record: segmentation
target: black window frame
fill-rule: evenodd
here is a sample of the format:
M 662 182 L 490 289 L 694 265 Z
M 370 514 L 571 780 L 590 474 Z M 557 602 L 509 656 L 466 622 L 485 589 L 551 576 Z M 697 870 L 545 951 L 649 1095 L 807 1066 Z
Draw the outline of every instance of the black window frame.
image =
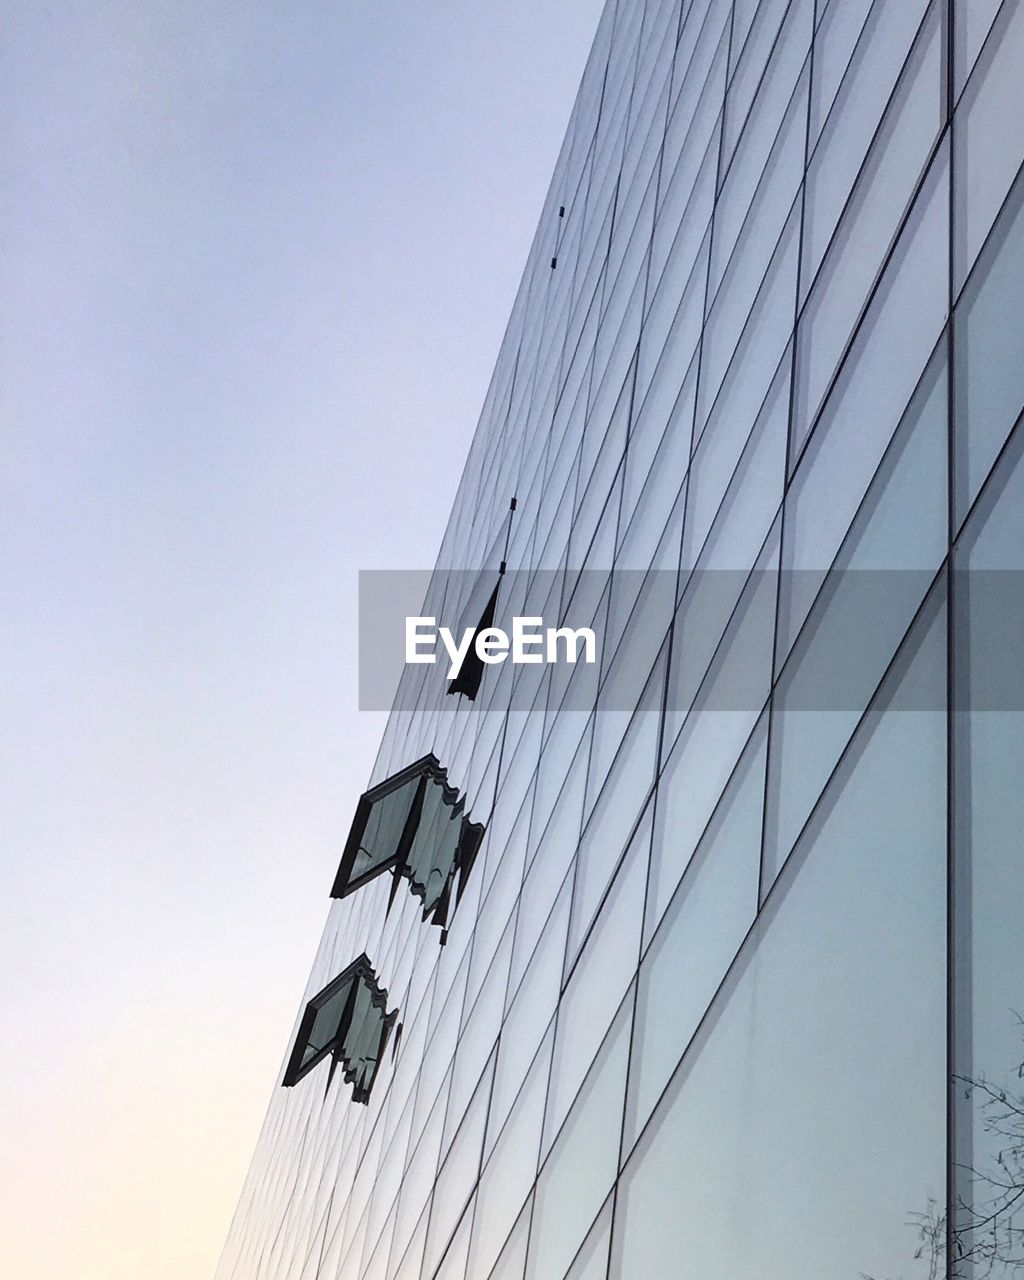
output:
M 370 959 L 364 952 L 312 998 L 308 1001 L 299 1024 L 282 1079 L 282 1087 L 294 1087 L 328 1057 L 332 1057 L 332 1067 L 327 1081 L 328 1087 L 337 1067 L 341 1064 L 345 1081 L 353 1086 L 353 1101 L 368 1103 L 399 1009 L 387 1012 L 387 990 L 380 987 Z M 381 1010 L 380 1035 L 374 1070 L 365 1087 L 360 1087 L 345 1054 L 346 1039 L 350 1031 L 356 998 L 360 983 L 369 988 L 372 1008 Z M 303 1060 L 318 1013 L 322 1007 L 337 995 L 346 985 L 350 988 L 336 1034 L 307 1061 Z
M 454 889 L 454 906 L 460 902 L 481 845 L 485 829 L 482 823 L 472 821 L 465 813 L 466 798 L 448 781 L 446 769 L 431 752 L 367 791 L 360 798 L 331 891 L 331 898 L 341 899 L 357 891 L 386 871 L 392 872 L 393 880 L 388 906 L 393 903 L 400 881 L 405 878 L 412 893 L 424 900 L 423 918 L 442 928 L 442 944 L 446 939 Z M 443 803 L 451 808 L 451 821 L 459 821 L 460 828 L 452 863 L 444 889 L 434 906 L 426 906 L 424 891 L 413 881 L 408 857 L 417 833 L 428 786 L 441 786 Z M 369 871 L 353 876 L 353 871 L 374 805 L 418 779 L 417 789 L 394 851 L 376 863 Z

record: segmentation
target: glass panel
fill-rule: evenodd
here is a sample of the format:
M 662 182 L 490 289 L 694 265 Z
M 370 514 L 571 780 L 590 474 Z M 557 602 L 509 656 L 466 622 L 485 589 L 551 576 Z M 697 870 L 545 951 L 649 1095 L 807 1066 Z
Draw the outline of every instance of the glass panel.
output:
M 463 1280 L 466 1275 L 467 1259 L 472 1221 L 472 1212 L 469 1208 L 464 1215 L 458 1230 L 436 1274 L 436 1280 Z
M 771 684 L 771 637 L 776 621 L 778 534 L 773 535 L 758 569 L 752 572 L 703 684 L 693 712 L 686 719 L 666 763 L 658 787 L 644 942 L 650 938 L 668 905 L 758 719 Z M 705 575 L 715 583 L 741 576 L 722 572 Z M 687 639 L 685 625 L 676 645 L 685 661 Z
M 830 4 L 821 16 L 822 5 L 819 0 L 819 25 L 815 38 L 813 87 L 811 101 L 810 140 L 813 149 L 834 100 L 841 80 L 846 71 L 872 5 L 872 0 L 844 0 L 840 3 Z
M 698 545 L 697 539 L 703 525 L 692 519 L 685 529 L 682 556 L 683 569 L 697 567 L 700 571 L 687 584 L 687 591 L 699 590 L 700 575 L 712 569 L 732 574 L 753 568 L 781 506 L 785 483 L 787 433 L 789 417 L 789 393 L 791 360 L 785 355 L 751 432 L 703 543 Z M 714 594 L 724 601 L 730 594 L 715 587 Z M 733 591 L 733 603 L 741 585 L 738 580 Z M 725 620 L 723 616 L 717 634 L 723 629 Z M 707 633 L 713 635 L 716 629 L 712 624 Z
M 363 1268 L 361 1275 L 363 1280 L 385 1280 L 389 1258 L 391 1242 L 395 1223 L 395 1215 L 393 1212 L 375 1246 L 372 1254 L 369 1260 Z M 316 1280 L 318 1267 L 311 1272 L 311 1280 Z
M 517 918 L 510 988 L 514 990 L 521 979 L 578 848 L 585 781 L 586 750 L 578 755 L 524 882 Z
M 1024 176 L 1018 182 L 958 304 L 955 318 L 957 458 L 956 462 L 957 522 L 961 523 L 1024 404 L 1024 195 Z
M 633 1144 L 698 1025 L 749 928 L 757 911 L 766 750 L 766 735 L 763 725 L 744 753 L 645 958 L 640 973 L 626 1119 L 626 1150 Z
M 964 1256 L 964 1273 L 1007 1280 L 1019 1275 L 1024 1249 L 1024 1029 L 1024 934 L 1019 913 L 1024 896 L 1024 859 L 1021 855 L 1021 833 L 1024 828 L 1024 710 L 1018 696 L 1008 696 L 1020 682 L 1019 648 L 1010 638 L 1019 636 L 1022 616 L 1021 573 L 1024 568 L 1024 437 L 1018 432 L 963 536 L 956 566 L 958 713 L 955 718 L 956 904 L 958 1030 L 956 1043 L 957 1103 L 958 1245 Z
M 425 810 L 409 855 L 409 880 L 413 891 L 423 899 L 424 912 L 432 911 L 438 904 L 446 890 L 455 868 L 457 851 L 462 832 L 462 818 L 455 806 L 436 803 L 428 821 L 425 801 Z M 435 798 L 444 790 L 438 783 L 428 786 L 428 795 Z
M 768 66 L 728 169 L 724 174 L 715 215 L 713 258 L 710 279 L 712 293 L 716 290 L 736 244 L 756 190 L 764 175 L 795 86 L 809 50 L 814 0 L 791 0 L 784 27 L 776 52 Z
M 628 997 L 543 1168 L 538 1182 L 527 1265 L 527 1280 L 545 1280 L 564 1275 L 615 1179 L 618 1159 L 628 1052 L 631 1001 Z
M 547 1038 L 534 1063 L 483 1172 L 478 1193 L 470 1259 L 470 1276 L 487 1276 L 536 1177 L 553 1036 L 553 1031 Z
M 561 982 L 571 885 L 567 883 L 549 920 L 520 987 L 510 1006 L 502 1030 L 492 1103 L 489 1135 L 496 1135 L 505 1118 L 556 1008 Z
M 607 1272 L 612 1223 L 613 1197 L 609 1197 L 597 1220 L 591 1229 L 569 1271 L 564 1280 L 605 1280 Z
M 814 5 L 805 6 L 803 12 L 790 19 L 780 36 L 779 25 L 790 11 L 801 8 L 790 0 L 760 0 L 752 30 L 742 46 L 737 42 L 746 34 L 742 29 L 742 16 L 738 11 L 734 18 L 733 38 L 734 62 L 736 49 L 743 49 L 730 83 L 726 105 L 726 123 L 723 156 L 723 166 L 728 163 L 740 131 L 747 123 L 752 102 L 765 77 L 769 94 L 774 90 L 771 81 L 776 63 L 788 59 L 797 59 L 808 52 L 810 37 L 810 23 Z M 792 81 L 791 75 L 780 77 L 781 85 L 774 93 L 783 92 Z M 764 111 L 764 91 L 757 109 Z
M 523 1280 L 528 1242 L 532 1203 L 528 1202 L 520 1216 L 488 1280 Z
M 978 255 L 1024 157 L 1024 139 L 1019 124 L 1024 115 L 1024 77 L 1020 74 L 1024 57 L 1024 4 L 1009 0 L 1004 5 L 957 109 L 954 127 L 956 188 L 958 204 L 955 226 L 956 284 L 959 289 Z
M 1002 0 L 954 0 L 954 29 L 956 45 L 956 86 L 959 93 L 972 70 L 981 48 L 991 28 L 994 19 L 1001 6 Z
M 435 1180 L 445 1111 L 445 1098 L 443 1089 L 408 1164 L 400 1192 L 393 1247 L 399 1257 L 403 1254 L 409 1241 L 413 1240 L 415 1231 L 420 1254 L 425 1244 L 428 1210 L 432 1188 Z M 423 1230 L 421 1236 L 418 1229 L 421 1223 Z
M 492 1071 L 488 1070 L 483 1076 L 471 1102 L 465 1118 L 437 1175 L 432 1196 L 430 1221 L 424 1258 L 425 1274 L 432 1275 L 449 1241 L 476 1182 L 480 1168 L 483 1137 L 486 1121 Z
M 634 977 L 639 959 L 644 894 L 650 834 L 650 819 L 641 826 L 564 992 L 558 1010 L 556 1041 L 545 1123 L 544 1150 L 551 1146 L 626 990 Z
M 898 224 L 909 205 L 944 115 L 940 12 L 936 6 L 915 48 L 902 85 L 890 107 L 844 215 L 801 319 L 798 347 L 798 420 L 804 425 L 815 418 L 857 318 L 894 239 Z
M 654 781 L 659 741 L 661 691 L 666 663 L 660 658 L 657 670 L 646 690 L 584 831 L 577 856 L 568 953 L 569 962 L 574 958 L 626 847 Z
M 510 922 L 473 1008 L 464 1018 L 457 1045 L 448 1118 L 445 1127 L 446 1142 L 489 1060 L 499 1031 L 507 984 L 512 941 L 512 927 Z
M 808 168 L 803 278 L 808 281 L 814 278 L 876 130 L 915 35 L 927 9 L 927 0 L 904 0 L 894 5 L 883 0 L 875 4 Z
M 392 792 L 373 804 L 367 823 L 356 854 L 350 880 L 362 879 L 376 868 L 385 864 L 394 857 L 422 777 L 418 773 Z
M 611 1277 L 678 1275 L 678 1258 L 698 1254 L 702 1280 L 734 1280 L 738 1276 L 790 1280 L 799 1250 L 798 1273 L 819 1280 L 847 1280 L 856 1275 L 924 1280 L 941 1266 L 941 1258 L 920 1256 L 916 1213 L 933 1220 L 944 1212 L 946 1080 L 945 1061 L 946 977 L 946 712 L 910 709 L 923 704 L 941 708 L 945 687 L 944 613 L 937 601 L 918 655 L 893 682 L 908 703 L 873 716 L 846 768 L 782 881 L 620 1180 Z
M 783 360 L 789 365 L 787 348 L 795 317 L 796 268 L 799 219 L 795 211 L 778 247 L 752 313 L 746 318 L 743 334 L 709 418 L 696 447 L 688 495 L 686 547 L 701 546 L 720 503 L 726 487 Z M 709 396 L 714 385 L 710 380 L 707 385 Z
M 946 346 L 942 343 L 885 457 L 777 685 L 772 725 L 770 784 L 765 824 L 764 888 L 770 885 L 884 673 L 946 553 L 948 541 L 947 461 L 948 457 L 948 418 Z M 798 572 L 783 579 L 780 630 L 785 634 L 787 597 L 803 600 L 822 580 L 818 573 Z
M 844 366 L 798 468 L 787 499 L 783 570 L 825 570 L 830 566 L 869 485 L 883 452 L 904 414 L 948 315 L 948 162 L 945 150 L 933 168 Z M 779 658 L 787 654 L 815 593 L 815 574 L 800 572 L 783 577 L 791 590 L 786 630 L 779 635 Z
M 770 277 L 781 269 L 772 263 L 773 255 L 787 251 L 777 247 L 796 204 L 803 170 L 806 123 L 807 78 L 805 74 L 789 107 L 787 115 L 745 221 L 732 256 L 710 308 L 703 338 L 702 359 L 702 404 L 707 404 L 720 386 L 754 306 L 771 315 L 777 314 L 771 303 L 753 301 L 759 290 L 783 289 L 792 312 L 776 325 L 776 349 L 780 348 L 778 333 L 785 335 L 792 326 L 795 309 L 796 244 L 792 244 L 792 284 L 780 285 Z
M 379 1062 L 387 1042 L 392 1020 L 385 1017 L 386 996 L 370 986 L 364 981 L 358 981 L 351 1022 L 339 1051 L 343 1066 L 345 1080 L 354 1086 L 353 1096 L 356 1100 L 365 1101 L 374 1080 Z
M 342 1020 L 352 995 L 352 980 L 346 982 L 316 1008 L 313 1025 L 309 1032 L 307 1044 L 303 1052 L 302 1062 L 303 1066 L 329 1048 L 339 1031 Z

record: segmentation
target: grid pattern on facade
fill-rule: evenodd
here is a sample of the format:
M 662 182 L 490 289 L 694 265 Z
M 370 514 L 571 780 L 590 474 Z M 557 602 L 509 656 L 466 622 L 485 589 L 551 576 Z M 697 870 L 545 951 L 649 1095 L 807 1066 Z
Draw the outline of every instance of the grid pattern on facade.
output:
M 991 1103 L 1019 1094 L 1024 814 L 1024 713 L 962 709 L 999 643 L 998 604 L 961 586 L 962 571 L 1024 569 L 1024 76 L 1024 1 L 1000 0 L 607 0 L 423 610 L 484 564 L 516 497 L 506 557 L 516 591 L 549 579 L 564 593 L 581 569 L 673 572 L 675 595 L 645 594 L 643 573 L 611 578 L 593 608 L 600 667 L 490 668 L 474 701 L 448 697 L 441 667 L 409 667 L 370 782 L 380 782 L 432 752 L 486 833 L 444 949 L 408 893 L 389 904 L 387 876 L 334 903 L 302 1004 L 364 950 L 402 1014 L 402 1041 L 386 1054 L 366 1108 L 322 1087 L 321 1068 L 273 1098 L 217 1275 L 224 1280 L 594 1280 L 683 1274 L 893 1278 L 1011 1272 L 1024 1249 L 1011 1193 L 1024 1161 Z M 858 651 L 829 569 L 911 570 L 871 644 Z M 800 687 L 834 663 L 857 664 L 858 706 L 808 710 Z M 750 710 L 703 710 L 701 696 L 741 665 L 762 691 Z M 704 608 L 699 570 L 730 570 L 736 596 Z M 625 670 L 644 688 L 631 715 L 609 695 Z

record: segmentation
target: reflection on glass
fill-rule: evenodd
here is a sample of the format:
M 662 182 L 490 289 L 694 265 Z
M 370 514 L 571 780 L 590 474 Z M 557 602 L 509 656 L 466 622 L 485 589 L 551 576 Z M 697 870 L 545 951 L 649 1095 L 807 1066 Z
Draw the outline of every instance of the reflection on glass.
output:
M 738 965 L 624 1171 L 620 1189 L 611 1275 L 622 1279 L 676 1274 L 680 1255 L 698 1254 L 703 1280 L 732 1280 L 741 1275 L 780 1280 L 794 1275 L 794 1247 L 799 1253 L 798 1273 L 819 1280 L 847 1280 L 859 1276 L 926 1280 L 932 1272 L 908 1216 L 941 1209 L 945 1182 L 946 721 L 945 712 L 903 709 L 901 695 L 916 705 L 924 686 L 940 705 L 945 683 L 944 611 L 937 600 L 887 691 L 889 706 L 870 717 L 847 764 L 764 913 Z
M 629 1042 L 629 1027 L 632 999 L 627 998 L 541 1171 L 537 1189 L 525 1280 L 547 1280 L 553 1276 L 563 1276 L 594 1220 L 614 1180 L 617 1166 Z
M 948 505 L 947 492 L 948 416 L 946 349 L 942 344 L 925 375 L 827 575 L 804 571 L 785 576 L 781 586 L 780 636 L 800 632 L 777 685 L 772 720 L 770 784 L 766 803 L 764 890 L 768 890 L 919 607 L 944 556 L 947 544 Z M 817 589 L 821 588 L 807 619 L 796 620 Z
M 750 925 L 757 910 L 766 741 L 763 725 L 744 753 L 683 880 L 653 940 L 641 967 L 626 1120 L 626 1149 L 632 1146 L 700 1021 Z
M 962 523 L 1009 432 L 1024 407 L 1024 176 L 1020 177 L 959 302 L 955 319 L 957 467 L 957 521 Z
M 957 1188 L 956 1239 L 962 1274 L 1004 1280 L 1019 1276 L 1024 1263 L 1024 939 L 1020 911 L 1024 899 L 1024 787 L 1024 713 L 1018 701 L 1001 706 L 1000 692 L 1019 671 L 1020 574 L 1024 567 L 1024 438 L 1018 433 L 966 529 L 956 564 L 955 597 L 957 606 L 958 712 L 955 717 L 956 918 L 957 1028 L 955 1061 L 957 1118 L 955 1146 Z M 984 706 L 967 710 L 985 689 Z

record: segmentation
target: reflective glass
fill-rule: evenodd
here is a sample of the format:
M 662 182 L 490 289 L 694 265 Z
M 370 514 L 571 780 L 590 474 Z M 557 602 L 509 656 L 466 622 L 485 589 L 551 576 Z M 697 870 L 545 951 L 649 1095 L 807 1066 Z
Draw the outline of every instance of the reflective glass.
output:
M 813 86 L 811 99 L 810 138 L 811 146 L 815 144 L 831 108 L 843 77 L 847 73 L 853 53 L 873 4 L 873 0 L 843 0 L 839 3 L 818 6 L 819 23 L 815 37 Z
M 738 594 L 737 605 L 703 678 L 694 712 L 685 717 L 674 743 L 666 724 L 665 749 L 667 756 L 658 784 L 644 939 L 649 939 L 667 907 L 713 813 L 737 761 L 759 717 L 771 683 L 771 637 L 776 621 L 778 536 L 769 540 L 767 552 Z M 742 575 L 710 574 L 710 581 L 727 583 Z M 684 662 L 686 655 L 686 621 L 677 645 Z
M 956 86 L 958 93 L 970 75 L 982 46 L 990 31 L 993 21 L 1001 6 L 1003 0 L 954 0 L 954 28 L 956 44 L 955 56 L 956 70 Z
M 1018 850 L 1024 678 L 1021 674 L 1024 434 L 1022 91 L 1022 0 L 607 0 L 421 610 L 478 626 L 500 576 L 495 620 L 543 614 L 545 625 L 593 626 L 598 662 L 486 669 L 472 700 L 449 696 L 444 666 L 407 668 L 361 803 L 304 998 L 324 992 L 357 954 L 371 957 L 395 1027 L 385 1046 L 342 1024 L 377 1008 L 354 988 L 293 1039 L 310 1075 L 275 1091 L 216 1280 L 643 1280 L 695 1275 L 707 1280 L 1015 1280 L 1024 1219 L 1006 1199 L 1024 1185 L 1021 1025 Z M 365 1107 L 327 1075 L 377 1075 Z M 463 819 L 487 825 L 469 859 Z
M 843 215 L 801 320 L 798 348 L 798 417 L 801 422 L 813 421 L 869 291 L 895 238 L 899 222 L 909 205 L 944 116 L 940 9 L 935 5 L 919 37 L 901 85 L 890 105 L 856 187 Z
M 622 1110 L 628 1055 L 631 1000 L 626 1000 L 542 1169 L 537 1188 L 526 1271 L 527 1280 L 541 1280 L 564 1275 L 599 1210 L 615 1178 L 619 1149 Z
M 532 1210 L 532 1203 L 528 1202 L 520 1216 L 488 1280 L 523 1280 L 529 1236 L 530 1221 Z
M 948 172 L 945 153 L 935 163 L 812 436 L 787 497 L 784 570 L 823 570 L 829 567 L 873 476 L 885 447 L 899 423 L 944 326 L 948 311 Z M 800 572 L 784 579 L 794 590 L 787 616 L 787 629 L 780 639 L 780 655 L 785 656 L 808 609 L 805 593 L 814 589 L 814 575 Z
M 946 745 L 944 712 L 890 707 L 866 725 L 848 769 L 805 838 L 799 867 L 793 862 L 702 1029 L 624 1171 L 619 1193 L 611 1276 L 674 1275 L 679 1256 L 699 1250 L 701 1275 L 711 1280 L 753 1274 L 774 1280 L 793 1275 L 794 1242 L 799 1242 L 800 1271 L 821 1280 L 845 1280 L 850 1274 L 928 1276 L 912 1214 L 944 1214 L 945 1152 Z M 928 619 L 919 650 L 890 692 L 925 686 L 940 707 L 945 687 L 945 638 L 939 609 Z
M 962 537 L 956 567 L 958 713 L 955 717 L 956 917 L 957 1028 L 955 1069 L 958 1076 L 956 1146 L 958 1244 L 968 1266 L 997 1280 L 1007 1280 L 1017 1273 L 1024 1228 L 1020 1189 L 1024 1184 L 1024 1091 L 1022 1087 L 1024 938 L 1018 908 L 1024 894 L 1024 862 L 1020 855 L 1020 834 L 1024 820 L 1024 792 L 1020 784 L 1024 762 L 1024 706 L 1008 692 L 1019 687 L 1019 652 L 1010 637 L 1019 632 L 1022 603 L 1020 579 L 1024 564 L 1024 438 L 1017 434 Z
M 545 1121 L 544 1147 L 546 1151 L 563 1121 L 626 990 L 634 976 L 639 958 L 650 829 L 650 822 L 642 824 L 566 986 L 559 1004 L 554 1055 Z
M 803 270 L 805 280 L 811 280 L 816 274 L 876 129 L 926 11 L 928 0 L 902 0 L 898 5 L 881 1 L 875 3 L 809 164 Z M 840 0 L 840 7 L 845 7 L 847 0 Z
M 497 1258 L 536 1176 L 553 1035 L 549 1035 L 533 1064 L 482 1173 L 478 1195 L 470 1256 L 470 1274 L 486 1276 Z
M 483 1136 L 486 1122 L 491 1070 L 480 1081 L 450 1150 L 437 1172 L 432 1198 L 424 1261 L 425 1272 L 431 1276 L 451 1238 L 476 1182 L 480 1168 Z
M 644 959 L 640 974 L 626 1117 L 626 1149 L 633 1145 L 701 1020 L 757 911 L 767 736 L 763 725 L 743 754 L 699 846 Z
M 1024 114 L 1024 79 L 1019 72 L 1024 54 L 1024 6 L 1016 0 L 1006 0 L 958 106 L 954 127 L 957 204 L 955 251 L 955 284 L 961 287 L 980 251 L 1024 159 L 1024 141 L 1018 124 Z
M 776 690 L 772 721 L 770 784 L 765 816 L 765 888 L 771 883 L 909 626 L 946 553 L 948 517 L 948 405 L 945 345 L 941 346 L 887 452 L 789 658 Z M 800 572 L 791 592 L 789 575 L 781 585 L 782 610 L 793 596 L 803 599 L 822 577 Z M 782 633 L 793 630 L 783 611 L 779 623 Z
M 547 924 L 521 984 L 510 1004 L 502 1029 L 491 1109 L 488 1142 L 492 1141 L 505 1119 L 546 1030 L 553 1018 L 560 989 L 571 886 L 567 884 Z
M 606 1280 L 612 1224 L 613 1198 L 609 1197 L 597 1220 L 587 1236 L 564 1280 Z
M 956 437 L 957 521 L 964 519 L 1009 432 L 1024 407 L 1024 193 L 1024 175 L 1018 181 L 957 306 L 955 322 L 956 386 Z

